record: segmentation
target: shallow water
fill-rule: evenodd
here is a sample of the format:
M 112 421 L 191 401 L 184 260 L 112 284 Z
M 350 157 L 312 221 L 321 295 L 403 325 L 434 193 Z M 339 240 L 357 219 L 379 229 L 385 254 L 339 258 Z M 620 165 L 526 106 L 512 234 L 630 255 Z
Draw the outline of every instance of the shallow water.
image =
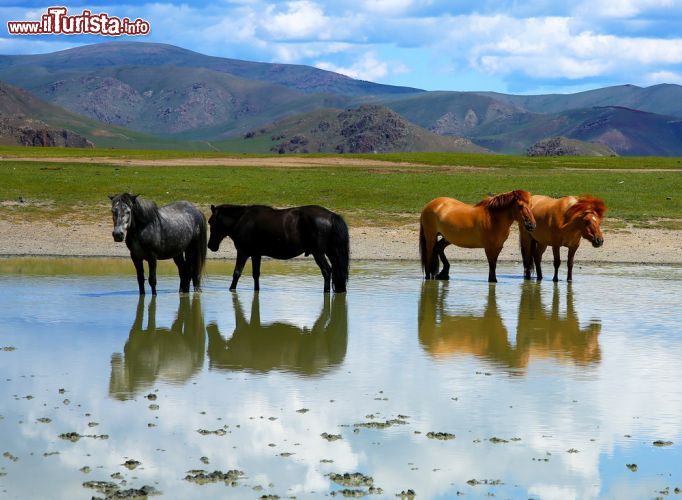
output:
M 266 494 L 314 498 L 341 490 L 328 473 L 360 472 L 372 478 L 384 498 L 412 488 L 420 498 L 449 498 L 460 492 L 477 498 L 489 494 L 518 498 L 648 498 L 682 487 L 682 267 L 632 266 L 583 266 L 576 268 L 574 284 L 523 282 L 516 266 L 502 265 L 496 286 L 486 284 L 487 266 L 475 264 L 452 266 L 453 282 L 424 284 L 415 263 L 380 262 L 354 263 L 348 296 L 325 296 L 315 267 L 308 262 L 264 263 L 260 294 L 252 293 L 250 276 L 245 274 L 235 295 L 227 291 L 231 263 L 210 262 L 203 294 L 179 296 L 173 266 L 161 268 L 158 297 L 138 299 L 132 265 L 124 260 L 3 259 L 0 266 L 0 455 L 0 496 L 10 498 L 87 498 L 104 495 L 82 485 L 88 481 L 111 481 L 123 490 L 148 485 L 170 498 L 256 498 Z M 185 480 L 188 470 L 244 471 L 232 486 L 221 482 L 201 485 Z M 58 436 L 70 431 L 84 436 L 74 443 Z M 431 439 L 428 432 L 452 433 L 455 439 Z M 121 465 L 130 458 L 141 462 L 133 471 Z M 322 433 L 342 436 L 327 442 Z M 654 446 L 656 440 L 673 442 L 668 446 Z

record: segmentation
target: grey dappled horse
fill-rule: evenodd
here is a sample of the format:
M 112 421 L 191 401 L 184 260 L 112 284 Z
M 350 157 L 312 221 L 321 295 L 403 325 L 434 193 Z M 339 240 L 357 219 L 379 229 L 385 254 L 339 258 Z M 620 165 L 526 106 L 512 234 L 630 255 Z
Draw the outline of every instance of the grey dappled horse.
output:
M 147 260 L 149 269 L 149 282 L 153 295 L 156 295 L 156 270 L 157 260 L 173 259 L 178 268 L 180 279 L 180 292 L 189 292 L 189 284 L 191 279 L 195 291 L 200 290 L 200 284 L 203 267 L 205 262 L 207 245 L 207 224 L 205 216 L 192 203 L 185 201 L 179 201 L 159 208 L 153 201 L 142 199 L 128 193 L 111 196 L 114 227 L 112 234 L 115 241 L 120 242 L 125 240 L 137 273 L 137 278 L 140 294 L 145 295 L 143 261 Z

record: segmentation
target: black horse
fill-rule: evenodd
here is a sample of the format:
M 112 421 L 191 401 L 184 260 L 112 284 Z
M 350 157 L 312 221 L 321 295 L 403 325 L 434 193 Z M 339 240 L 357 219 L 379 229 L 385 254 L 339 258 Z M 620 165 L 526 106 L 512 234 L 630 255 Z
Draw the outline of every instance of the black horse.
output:
M 189 293 L 189 284 L 191 279 L 195 291 L 200 290 L 200 282 L 206 254 L 207 226 L 205 216 L 192 204 L 186 201 L 180 201 L 158 208 L 153 201 L 138 199 L 138 195 L 124 193 L 111 197 L 114 228 L 112 234 L 115 241 L 125 241 L 136 269 L 140 295 L 145 294 L 143 260 L 148 261 L 149 271 L 149 282 L 153 295 L 156 295 L 156 270 L 157 260 L 173 259 L 178 268 L 180 279 L 180 292 Z
M 230 290 L 235 290 L 245 264 L 250 256 L 252 260 L 254 289 L 259 290 L 260 265 L 262 255 L 280 259 L 290 259 L 303 254 L 307 256 L 312 254 L 324 277 L 324 292 L 330 292 L 330 277 L 335 292 L 345 292 L 349 271 L 349 237 L 347 225 L 342 217 L 322 207 L 314 205 L 282 209 L 259 205 L 242 206 L 225 204 L 218 207 L 211 205 L 212 214 L 208 222 L 211 228 L 208 248 L 213 251 L 217 251 L 222 240 L 227 236 L 232 239 L 237 250 L 237 259 Z

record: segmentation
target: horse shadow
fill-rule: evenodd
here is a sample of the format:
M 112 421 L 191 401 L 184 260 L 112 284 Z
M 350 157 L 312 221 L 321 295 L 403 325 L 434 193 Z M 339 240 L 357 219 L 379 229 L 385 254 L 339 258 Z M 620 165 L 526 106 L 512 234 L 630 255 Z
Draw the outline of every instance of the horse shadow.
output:
M 156 299 L 154 295 L 148 305 L 147 326 L 143 324 L 145 308 L 145 300 L 142 295 L 137 302 L 136 315 L 122 353 L 112 354 L 109 395 L 120 400 L 130 399 L 140 392 L 151 388 L 157 380 L 178 384 L 185 383 L 202 369 L 205 357 L 206 339 L 206 331 L 200 296 L 197 294 L 190 298 L 187 294 L 180 297 L 176 316 L 170 327 L 160 327 L 156 325 Z
M 601 359 L 598 337 L 601 331 L 601 322 L 592 321 L 582 329 L 574 306 L 572 287 L 567 287 L 565 315 L 560 313 L 561 304 L 559 286 L 554 286 L 551 308 L 547 308 L 543 302 L 540 284 L 528 282 L 523 283 L 519 303 L 515 346 L 509 339 L 508 330 L 504 323 L 497 305 L 496 289 L 494 285 L 489 286 L 484 312 L 480 314 L 472 313 L 452 314 L 447 311 L 446 300 L 450 289 L 448 284 L 427 283 L 422 286 L 418 316 L 418 336 L 421 347 L 429 355 L 437 359 L 447 358 L 457 355 L 472 355 L 509 369 L 512 374 L 521 374 L 534 359 L 552 358 L 561 362 L 569 361 L 582 366 L 598 363 Z
M 217 324 L 213 322 L 207 326 L 209 367 L 216 370 L 243 371 L 262 373 L 278 370 L 308 376 L 323 374 L 342 363 L 346 355 L 348 335 L 347 302 L 344 294 L 329 295 L 325 294 L 322 310 L 311 328 L 302 328 L 285 322 L 261 323 L 259 293 L 255 292 L 251 304 L 250 319 L 246 320 L 241 303 L 237 294 L 232 294 L 233 307 L 235 316 L 235 328 L 231 337 L 227 339 L 221 335 Z

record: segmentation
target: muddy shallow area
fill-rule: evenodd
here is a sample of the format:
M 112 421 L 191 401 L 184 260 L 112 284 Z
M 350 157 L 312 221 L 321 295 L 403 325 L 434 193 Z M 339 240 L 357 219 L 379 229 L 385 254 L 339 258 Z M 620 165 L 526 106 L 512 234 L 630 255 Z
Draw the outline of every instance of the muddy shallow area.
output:
M 682 266 L 583 265 L 575 269 L 575 283 L 523 282 L 517 265 L 501 264 L 496 285 L 486 284 L 487 266 L 471 263 L 453 268 L 450 283 L 423 283 L 416 263 L 374 261 L 354 263 L 348 295 L 323 296 L 317 269 L 308 262 L 264 263 L 260 294 L 253 294 L 248 268 L 235 295 L 227 291 L 231 263 L 211 262 L 203 293 L 179 296 L 173 267 L 160 268 L 158 298 L 138 298 L 131 264 L 125 260 L 0 258 L 0 498 L 80 498 L 101 497 L 238 498 L 367 495 L 381 498 L 450 498 L 456 495 L 525 498 L 650 498 L 676 494 L 682 486 Z

